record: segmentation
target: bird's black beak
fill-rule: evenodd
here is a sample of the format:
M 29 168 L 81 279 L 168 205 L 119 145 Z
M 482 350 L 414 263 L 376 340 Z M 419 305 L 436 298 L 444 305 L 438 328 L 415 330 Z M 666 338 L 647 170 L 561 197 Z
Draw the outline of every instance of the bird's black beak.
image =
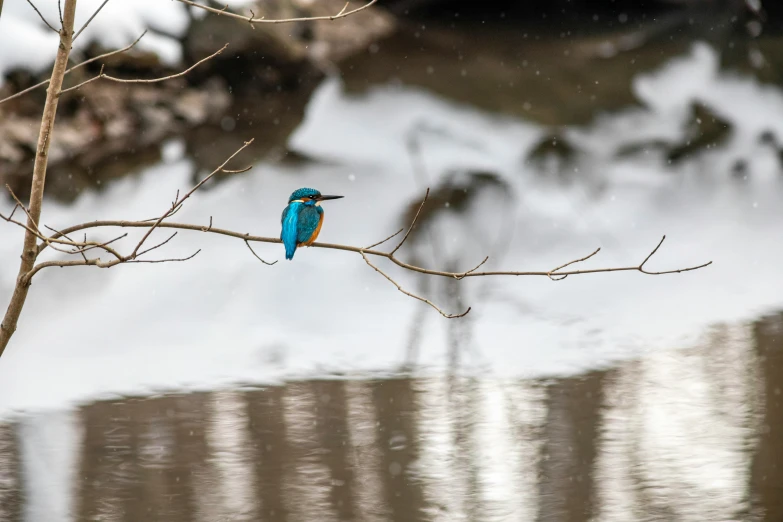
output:
M 329 200 L 339 199 L 344 197 L 345 196 L 337 195 L 322 195 L 318 197 L 319 202 L 320 201 Z

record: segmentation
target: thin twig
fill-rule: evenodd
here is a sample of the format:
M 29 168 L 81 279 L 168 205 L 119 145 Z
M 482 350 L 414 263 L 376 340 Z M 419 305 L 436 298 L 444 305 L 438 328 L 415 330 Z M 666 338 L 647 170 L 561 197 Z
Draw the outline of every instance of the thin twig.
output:
M 172 204 L 172 208 L 160 216 L 135 247 L 130 257 L 135 259 L 138 251 L 149 236 L 154 230 L 163 220 L 177 212 L 182 206 L 185 201 L 197 190 L 202 186 L 218 172 L 222 170 L 226 165 L 232 159 L 252 143 L 255 139 L 251 139 L 246 142 L 236 151 L 230 156 L 218 167 L 198 183 L 187 193 L 180 199 L 178 190 L 177 194 L 177 198 Z
M 82 250 L 86 252 L 93 249 L 100 248 L 107 250 L 103 248 L 115 242 L 128 236 L 128 234 L 126 233 L 105 242 L 93 245 L 88 246 Z M 85 244 L 88 244 L 85 239 Z
M 344 7 L 337 15 L 305 17 L 282 19 L 266 19 L 265 17 L 255 18 L 255 14 L 251 12 L 250 17 L 234 13 L 227 11 L 226 7 L 219 9 L 199 4 L 191 0 L 177 0 L 187 5 L 205 10 L 212 13 L 241 20 L 246 21 L 252 24 L 261 23 L 270 23 L 274 24 L 296 22 L 327 20 L 334 20 L 352 15 L 368 8 L 375 4 L 379 0 L 371 0 L 366 4 L 358 8 L 346 12 Z
M 41 234 L 35 219 L 33 218 L 25 205 L 23 205 L 12 189 L 9 184 L 5 184 L 6 188 L 14 200 L 17 206 L 20 207 L 27 216 L 29 221 L 33 226 L 34 229 L 37 234 Z
M 647 262 L 658 250 L 663 243 L 666 238 L 665 234 L 656 246 L 650 253 L 642 262 L 639 266 L 639 271 L 644 271 L 643 268 L 644 266 Z
M 98 75 L 69 88 L 61 90 L 60 95 L 73 91 L 97 80 L 102 79 L 120 83 L 141 83 L 145 84 L 161 82 L 184 76 L 203 63 L 222 53 L 228 46 L 226 43 L 223 47 L 211 55 L 204 58 L 182 72 L 163 77 L 150 79 L 123 79 L 114 77 L 103 73 L 103 67 Z
M 258 255 L 249 244 L 248 240 L 244 241 L 248 248 L 253 254 L 257 259 L 266 265 L 271 266 L 277 263 L 277 260 L 271 263 L 266 261 L 259 256 Z
M 66 261 L 60 260 L 43 262 L 35 265 L 33 269 L 25 275 L 25 281 L 29 282 L 36 273 L 45 268 L 52 267 L 92 266 L 96 266 L 102 268 L 110 268 L 121 264 L 130 263 L 148 263 L 152 264 L 170 262 L 183 262 L 194 258 L 202 250 L 200 249 L 189 256 L 182 258 L 171 258 L 156 260 L 120 260 L 116 259 L 108 262 L 103 262 L 98 259 L 92 259 L 77 261 Z
M 461 274 L 457 275 L 454 276 L 455 279 L 459 280 L 463 279 L 472 273 L 473 273 L 477 270 L 487 262 L 490 256 L 486 256 L 480 263 L 473 268 Z
M 0 218 L 8 222 L 16 225 L 24 229 L 37 238 L 44 242 L 37 246 L 36 258 L 39 251 L 48 246 L 56 251 L 67 254 L 75 254 L 80 253 L 80 250 L 86 246 L 90 246 L 103 249 L 117 258 L 123 257 L 113 249 L 105 246 L 114 241 L 105 243 L 87 242 L 82 243 L 59 239 L 61 237 L 67 237 L 66 234 L 58 233 L 58 238 L 48 237 L 41 233 L 37 228 L 33 228 L 27 224 L 15 220 L 0 213 Z M 67 245 L 74 247 L 74 250 L 67 250 L 55 245 L 57 244 Z M 89 250 L 87 247 L 84 251 Z M 28 215 L 30 214 L 25 210 Z M 128 234 L 124 234 L 122 237 Z
M 234 170 L 222 169 L 223 174 L 224 173 L 233 174 L 237 174 L 247 172 L 253 168 L 253 166 L 252 165 L 238 170 Z
M 400 234 L 405 229 L 401 229 L 384 239 L 374 244 L 367 247 L 366 248 L 367 250 L 372 249 L 388 241 L 394 237 Z
M 155 260 L 148 260 L 136 259 L 125 261 L 128 263 L 151 263 L 149 264 L 172 262 L 182 262 L 187 261 L 193 258 L 201 252 L 201 249 L 199 249 L 189 256 L 182 258 L 170 258 Z
M 137 258 L 151 251 L 161 247 L 165 245 L 166 244 L 177 235 L 177 232 L 175 232 L 165 240 L 164 241 L 137 254 L 136 255 Z
M 124 48 L 109 52 L 100 55 L 84 61 L 66 70 L 65 75 L 88 64 L 108 57 L 128 51 L 136 45 L 146 33 L 146 29 L 134 42 Z M 4 99 L 0 100 L 0 104 L 2 104 L 48 84 L 52 81 L 48 79 L 12 95 Z
M 15 208 L 22 208 L 28 219 L 28 224 L 23 224 L 8 217 L 8 219 L 0 213 L 0 218 L 23 227 L 24 228 L 48 244 L 53 249 L 62 253 L 69 254 L 73 252 L 54 245 L 48 239 L 40 230 L 32 215 L 30 213 L 26 206 L 24 206 L 8 184 L 6 184 L 6 188 L 14 200 L 15 202 Z M 55 242 L 68 244 L 70 243 L 60 240 L 54 240 Z
M 27 0 L 27 1 L 35 11 L 43 22 L 47 26 L 54 32 L 59 34 L 59 31 L 52 26 L 45 18 L 42 14 L 33 3 L 31 0 Z M 61 17 L 61 25 L 62 23 L 62 15 Z
M 75 253 L 80 253 L 84 260 L 88 262 L 88 260 L 85 254 L 85 250 L 83 249 L 79 249 L 78 252 L 74 250 L 74 254 Z M 58 233 L 60 232 L 48 225 L 44 225 L 46 228 L 53 232 Z M 73 241 L 69 236 L 62 234 L 61 235 L 70 241 Z M 85 242 L 86 240 L 86 233 L 85 235 Z
M 639 265 L 638 270 L 642 273 L 650 275 L 660 275 L 685 272 L 694 270 L 705 267 L 711 264 L 712 261 L 701 265 L 680 269 L 665 271 L 648 271 L 644 269 L 644 266 L 647 262 L 658 250 L 663 243 L 666 238 L 665 234 L 652 252 L 647 256 L 643 262 Z
M 564 275 L 561 277 L 554 277 L 561 274 L 554 274 L 563 268 L 564 268 L 573 264 L 583 262 L 589 259 L 597 254 L 601 249 L 600 247 L 593 252 L 585 257 L 573 260 L 561 265 L 554 269 L 549 272 L 549 278 L 554 281 L 560 281 L 566 278 L 568 275 Z
M 58 238 L 52 238 L 48 237 L 42 233 L 35 220 L 29 211 L 21 202 L 9 185 L 6 183 L 6 188 L 16 203 L 15 209 L 20 206 L 28 218 L 28 225 L 14 220 L 10 216 L 7 218 L 0 213 L 0 217 L 6 221 L 16 224 L 20 226 L 40 239 L 47 245 L 57 251 L 68 254 L 75 253 L 79 251 L 70 251 L 57 247 L 51 243 L 55 243 L 78 247 L 85 245 L 91 245 L 97 247 L 102 247 L 103 245 L 93 242 L 78 243 L 70 241 L 64 241 Z M 103 249 L 119 258 L 121 256 L 109 247 Z M 38 246 L 39 253 L 42 246 Z M 63 234 L 59 234 L 63 237 L 68 237 Z
M 75 41 L 78 37 L 86 28 L 98 14 L 108 2 L 110 0 L 104 0 L 104 1 L 75 35 L 72 40 Z
M 451 319 L 463 317 L 469 313 L 471 309 L 470 307 L 464 312 L 460 314 L 447 314 L 435 304 L 429 300 L 412 293 L 404 289 L 394 280 L 391 277 L 381 270 L 368 259 L 364 251 L 359 252 L 366 263 L 390 282 L 402 293 L 429 305 L 440 313 L 443 317 Z
M 19 204 L 15 204 L 14 208 L 13 208 L 11 213 L 8 218 L 3 217 L 3 219 L 5 219 L 10 222 L 12 221 L 13 216 L 20 205 Z
M 416 213 L 408 230 L 403 238 L 397 246 L 391 251 L 390 255 L 394 255 L 407 239 L 414 227 L 421 211 L 425 204 L 428 198 L 430 190 L 431 189 L 427 188 L 425 195 Z

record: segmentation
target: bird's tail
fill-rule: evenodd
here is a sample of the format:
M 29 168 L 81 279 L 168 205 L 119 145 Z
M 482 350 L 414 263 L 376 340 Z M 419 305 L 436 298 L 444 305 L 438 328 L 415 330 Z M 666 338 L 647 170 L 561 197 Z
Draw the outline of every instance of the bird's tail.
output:
M 296 244 L 294 243 L 292 244 L 286 244 L 285 247 L 285 258 L 288 260 L 292 260 L 294 256 L 294 254 L 296 250 Z

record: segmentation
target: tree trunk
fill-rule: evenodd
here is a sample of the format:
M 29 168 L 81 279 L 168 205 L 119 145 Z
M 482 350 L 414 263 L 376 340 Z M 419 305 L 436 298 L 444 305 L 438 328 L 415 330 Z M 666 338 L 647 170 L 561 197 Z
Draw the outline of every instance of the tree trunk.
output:
M 40 219 L 49 151 L 60 93 L 74 34 L 74 23 L 76 0 L 66 0 L 63 13 L 63 23 L 60 33 L 60 42 L 46 97 L 37 146 L 29 205 L 27 227 L 36 231 Z M 0 327 L 0 357 L 17 327 L 17 323 L 27 296 L 30 283 L 25 276 L 34 266 L 37 255 L 37 237 L 30 229 L 25 234 L 18 277 L 12 297 Z

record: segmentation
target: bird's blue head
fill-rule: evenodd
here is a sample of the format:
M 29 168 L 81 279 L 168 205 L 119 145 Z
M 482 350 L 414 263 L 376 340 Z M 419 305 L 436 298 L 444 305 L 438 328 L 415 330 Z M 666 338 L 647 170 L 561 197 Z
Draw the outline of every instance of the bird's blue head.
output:
M 321 201 L 341 198 L 344 196 L 332 195 L 323 195 L 317 190 L 310 188 L 300 188 L 292 193 L 289 198 L 289 203 L 298 202 L 306 204 L 315 205 Z

